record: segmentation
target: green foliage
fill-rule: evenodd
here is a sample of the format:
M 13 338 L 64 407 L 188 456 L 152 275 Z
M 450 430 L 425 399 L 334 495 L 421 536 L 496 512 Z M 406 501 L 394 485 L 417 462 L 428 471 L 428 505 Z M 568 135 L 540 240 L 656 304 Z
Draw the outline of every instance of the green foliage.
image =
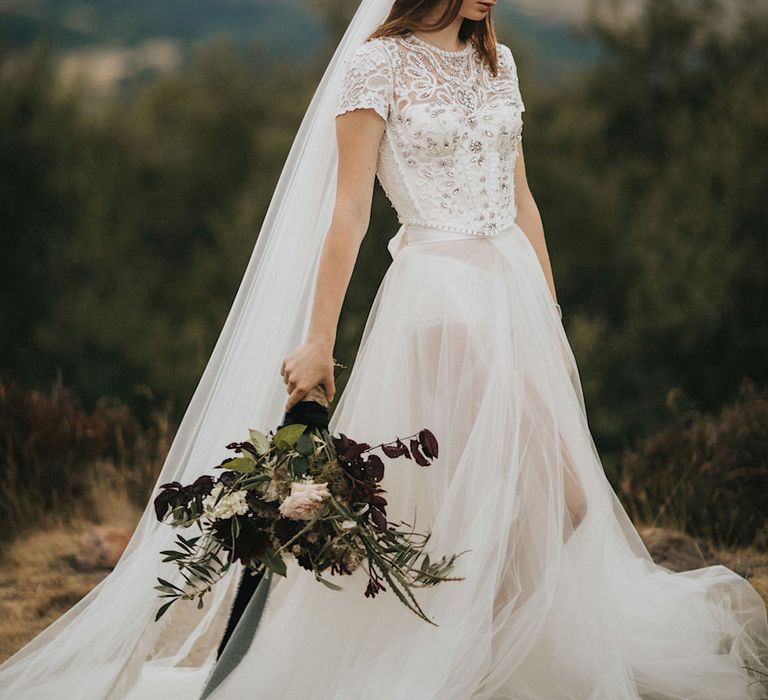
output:
M 768 139 L 767 13 L 755 5 L 725 16 L 711 0 L 648 0 L 640 17 L 627 24 L 594 26 L 600 61 L 554 89 L 531 82 L 528 63 L 519 61 L 526 106 L 524 138 L 528 176 L 544 220 L 567 330 L 578 358 L 592 430 L 611 477 L 620 479 L 620 453 L 634 438 L 662 427 L 664 395 L 677 386 L 704 410 L 713 411 L 729 400 L 744 376 L 768 384 L 768 288 L 768 204 L 764 194 L 768 161 L 760 156 Z M 7 55 L 0 65 L 0 203 L 5 223 L 0 229 L 0 373 L 32 386 L 47 387 L 58 369 L 90 406 L 102 395 L 120 396 L 140 410 L 147 385 L 160 400 L 173 399 L 178 416 L 195 386 L 232 301 L 288 149 L 324 64 L 322 60 L 277 68 L 240 55 L 224 42 L 209 44 L 183 73 L 160 79 L 103 105 L 78 92 L 63 97 L 57 89 L 51 56 L 42 48 L 25 61 Z M 351 364 L 373 297 L 390 260 L 384 242 L 396 232 L 394 212 L 377 189 L 371 222 L 347 293 L 336 349 L 337 358 Z M 327 20 L 332 28 L 349 9 L 346 5 Z
M 671 425 L 641 441 L 636 449 L 626 453 L 620 494 L 635 522 L 674 527 L 724 546 L 749 546 L 768 547 L 768 390 L 758 390 L 752 383 L 745 382 L 736 401 L 725 407 L 717 417 L 680 407 L 680 397 L 674 391 L 667 400 L 674 420 Z
M 300 424 L 289 424 L 279 429 L 273 437 L 275 444 L 284 449 L 293 448 L 298 439 L 304 432 L 307 426 Z
M 61 232 L 71 215 L 72 207 L 64 191 L 57 184 L 52 164 L 67 162 L 76 148 L 71 134 L 77 119 L 73 101 L 55 97 L 55 84 L 49 48 L 41 43 L 25 62 L 11 62 L 11 56 L 0 56 L 0 210 L 2 217 L 0 234 L 0 372 L 24 378 L 31 366 L 35 365 L 46 382 L 50 382 L 53 367 L 48 357 L 30 338 L 47 315 L 56 295 L 49 282 L 49 276 L 65 235 Z
M 768 12 L 748 8 L 728 17 L 717 2 L 648 1 L 640 18 L 630 24 L 597 26 L 605 60 L 568 88 L 532 102 L 526 135 L 529 177 L 543 215 L 567 327 L 581 366 L 591 424 L 615 477 L 619 450 L 634 436 L 658 428 L 663 418 L 658 410 L 668 389 L 678 386 L 700 406 L 710 411 L 729 399 L 744 376 L 765 384 L 768 367 L 768 326 L 764 323 L 768 293 L 768 201 L 765 197 L 768 160 L 757 157 L 768 140 L 768 58 Z
M 2 91 L 14 100 L 3 100 L 1 192 L 7 192 L 10 226 L 3 227 L 4 301 L 4 339 L 0 351 L 0 370 L 31 384 L 45 386 L 57 367 L 90 403 L 105 393 L 134 399 L 138 387 L 149 384 L 157 396 L 184 403 L 206 361 L 238 285 L 281 166 L 303 109 L 302 80 L 292 80 L 293 90 L 277 89 L 289 76 L 287 72 L 265 75 L 236 55 L 224 43 L 210 45 L 186 74 L 164 79 L 93 114 L 56 99 L 47 56 L 36 56 L 23 71 L 5 71 Z

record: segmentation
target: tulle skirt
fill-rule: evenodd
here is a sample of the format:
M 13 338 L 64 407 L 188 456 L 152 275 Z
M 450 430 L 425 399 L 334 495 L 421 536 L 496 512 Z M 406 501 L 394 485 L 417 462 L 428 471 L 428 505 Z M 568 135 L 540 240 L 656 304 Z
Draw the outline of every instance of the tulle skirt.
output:
M 405 437 L 427 426 L 439 440 L 439 458 L 427 468 L 402 459 L 388 461 L 385 479 L 389 517 L 433 532 L 429 550 L 437 556 L 465 550 L 454 572 L 465 579 L 416 592 L 422 606 L 436 626 L 419 619 L 387 591 L 372 599 L 364 598 L 366 573 L 332 577 L 344 590 L 336 593 L 316 582 L 311 574 L 291 562 L 287 578 L 275 577 L 261 625 L 245 658 L 211 696 L 215 700 L 248 698 L 298 700 L 566 700 L 693 699 L 738 700 L 763 696 L 748 668 L 766 671 L 760 660 L 768 645 L 765 604 L 747 581 L 721 565 L 678 574 L 655 565 L 607 481 L 589 431 L 576 364 L 535 253 L 520 227 L 514 226 L 499 236 L 483 238 L 424 228 L 402 231 L 389 248 L 395 256 L 376 295 L 352 372 L 332 419 L 331 429 L 371 443 Z M 132 698 L 196 697 L 208 669 L 177 669 L 172 677 L 149 664 Z

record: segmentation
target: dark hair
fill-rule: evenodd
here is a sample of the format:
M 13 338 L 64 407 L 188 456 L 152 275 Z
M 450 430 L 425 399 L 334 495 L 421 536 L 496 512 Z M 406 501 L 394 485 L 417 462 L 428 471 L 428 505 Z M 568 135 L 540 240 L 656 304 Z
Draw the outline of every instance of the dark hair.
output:
M 447 26 L 457 17 L 463 0 L 400 0 L 396 0 L 387 18 L 368 38 L 391 36 L 405 36 L 415 31 L 437 31 Z M 496 48 L 496 36 L 490 12 L 480 21 L 464 19 L 459 30 L 459 37 L 465 41 L 473 43 L 484 61 L 495 77 L 498 67 L 498 58 Z M 432 23 L 425 18 L 444 1 L 445 7 L 441 15 Z

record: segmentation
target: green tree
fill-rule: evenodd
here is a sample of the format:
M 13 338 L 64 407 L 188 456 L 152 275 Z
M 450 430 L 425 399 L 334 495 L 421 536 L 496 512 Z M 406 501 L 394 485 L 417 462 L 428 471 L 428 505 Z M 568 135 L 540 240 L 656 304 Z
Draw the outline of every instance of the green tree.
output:
M 649 0 L 639 18 L 626 24 L 599 23 L 595 26 L 603 47 L 603 59 L 579 82 L 536 105 L 527 142 L 531 174 L 545 217 L 571 338 L 579 357 L 593 428 L 606 451 L 618 450 L 633 436 L 658 427 L 663 398 L 669 388 L 679 387 L 705 410 L 713 410 L 731 398 L 744 375 L 765 384 L 768 365 L 768 327 L 765 323 L 768 275 L 768 202 L 765 197 L 768 161 L 757 156 L 768 141 L 768 53 L 768 12 L 747 4 L 734 16 L 717 2 Z
M 768 13 L 755 5 L 726 16 L 718 3 L 705 0 L 648 0 L 640 16 L 623 24 L 596 23 L 601 58 L 581 76 L 552 88 L 533 83 L 527 63 L 519 60 L 527 109 L 524 141 L 528 174 L 544 218 L 568 332 L 579 360 L 592 430 L 614 476 L 623 446 L 664 423 L 663 398 L 675 386 L 709 412 L 730 400 L 744 375 L 765 385 L 767 365 L 768 206 L 764 194 L 768 163 L 761 157 L 768 131 L 767 67 Z M 149 386 L 159 398 L 172 398 L 180 411 L 200 375 L 234 295 L 286 155 L 325 62 L 265 67 L 263 57 L 237 53 L 224 41 L 207 45 L 183 72 L 142 85 L 102 105 L 83 93 L 60 96 L 50 53 L 41 48 L 26 63 L 5 54 L 0 65 L 0 294 L 0 372 L 35 386 L 48 386 L 57 371 L 90 402 L 106 392 L 136 402 L 136 387 Z M 337 355 L 348 364 L 352 359 L 373 297 L 390 260 L 385 245 L 397 226 L 391 207 L 377 188 L 371 225 L 343 309 Z M 350 8 L 317 3 L 329 23 L 340 25 Z
M 49 281 L 50 261 L 56 258 L 72 213 L 71 202 L 56 181 L 55 170 L 69 160 L 74 146 L 71 136 L 77 119 L 75 101 L 57 94 L 51 59 L 51 46 L 39 44 L 25 58 L 15 58 L 8 52 L 0 53 L 0 299 L 0 370 L 22 378 L 27 382 L 39 381 L 42 374 L 50 373 L 53 367 L 37 343 L 34 333 L 48 313 L 50 303 L 55 295 Z M 39 375 L 31 368 L 32 362 L 43 368 Z

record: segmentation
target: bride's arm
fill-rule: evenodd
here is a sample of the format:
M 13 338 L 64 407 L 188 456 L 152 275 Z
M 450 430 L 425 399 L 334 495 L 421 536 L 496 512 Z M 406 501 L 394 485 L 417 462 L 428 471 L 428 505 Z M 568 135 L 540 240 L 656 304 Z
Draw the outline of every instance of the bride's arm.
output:
M 309 329 L 304 343 L 287 355 L 282 364 L 281 371 L 289 395 L 286 411 L 302 399 L 313 386 L 320 384 L 324 386 L 328 400 L 332 400 L 335 394 L 333 370 L 333 350 L 341 308 L 363 238 L 368 228 L 379 145 L 384 132 L 385 122 L 373 109 L 356 109 L 336 117 L 336 130 L 339 154 L 337 190 L 332 220 L 322 249 Z
M 554 280 L 546 243 L 542 220 L 538 208 L 528 185 L 524 160 L 522 142 L 518 147 L 518 156 L 515 168 L 515 194 L 517 210 L 516 221 L 530 241 L 537 255 L 545 275 L 553 300 L 557 303 L 557 297 Z

